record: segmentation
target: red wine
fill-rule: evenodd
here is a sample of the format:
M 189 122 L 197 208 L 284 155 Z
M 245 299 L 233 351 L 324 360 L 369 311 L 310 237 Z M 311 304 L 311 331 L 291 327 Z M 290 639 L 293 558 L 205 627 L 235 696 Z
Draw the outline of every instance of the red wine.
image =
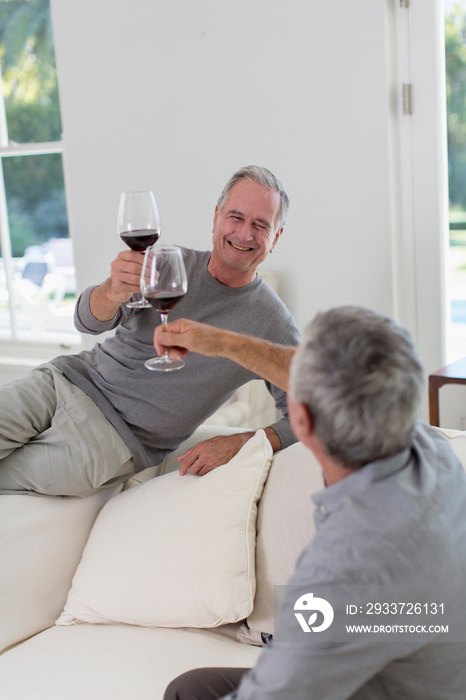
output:
M 137 230 L 120 233 L 120 237 L 125 244 L 129 246 L 133 250 L 139 252 L 143 252 L 157 241 L 160 236 L 160 231 L 157 229 L 144 229 L 142 230 Z
M 175 305 L 184 297 L 185 293 L 183 292 L 177 292 L 162 291 L 158 292 L 146 292 L 145 297 L 152 307 L 158 311 L 164 313 L 174 308 Z

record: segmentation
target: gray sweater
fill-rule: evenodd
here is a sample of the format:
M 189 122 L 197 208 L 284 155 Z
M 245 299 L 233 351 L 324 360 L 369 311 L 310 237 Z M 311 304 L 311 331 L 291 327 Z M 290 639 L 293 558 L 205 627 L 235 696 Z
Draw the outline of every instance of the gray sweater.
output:
M 113 320 L 102 322 L 92 316 L 89 306 L 91 287 L 83 292 L 76 305 L 75 324 L 79 331 L 96 335 L 116 328 L 115 336 L 95 345 L 91 351 L 84 351 L 76 355 L 56 357 L 53 362 L 74 383 L 89 395 L 120 434 L 132 453 L 137 471 L 159 463 L 227 400 L 237 388 L 258 376 L 224 358 L 208 358 L 189 352 L 184 369 L 174 372 L 151 372 L 144 367 L 144 360 L 155 355 L 153 343 L 153 329 L 160 321 L 159 313 L 152 309 L 131 310 L 122 304 Z M 300 335 L 291 315 L 281 300 L 259 276 L 249 286 L 238 288 L 226 287 L 215 280 L 206 269 L 211 253 L 182 248 L 188 279 L 188 293 L 169 314 L 169 320 L 183 317 L 241 333 L 253 335 L 276 343 L 293 346 L 299 343 Z M 296 441 L 288 420 L 285 392 L 272 385 L 266 384 L 283 416 L 273 427 L 279 435 L 283 449 Z

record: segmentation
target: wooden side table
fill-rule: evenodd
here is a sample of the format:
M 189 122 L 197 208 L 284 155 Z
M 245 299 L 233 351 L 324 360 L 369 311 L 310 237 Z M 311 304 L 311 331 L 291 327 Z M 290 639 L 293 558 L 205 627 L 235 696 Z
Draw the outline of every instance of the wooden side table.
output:
M 439 388 L 446 384 L 461 384 L 466 385 L 466 357 L 440 369 L 428 376 L 429 396 L 429 412 L 430 424 L 434 426 L 439 426 Z

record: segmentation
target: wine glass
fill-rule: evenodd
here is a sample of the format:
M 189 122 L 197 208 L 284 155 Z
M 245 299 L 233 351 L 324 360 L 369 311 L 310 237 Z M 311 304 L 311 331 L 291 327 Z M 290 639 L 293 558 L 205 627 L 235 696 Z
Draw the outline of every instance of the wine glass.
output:
M 143 252 L 157 241 L 161 232 L 161 223 L 155 199 L 152 191 L 121 192 L 117 226 L 120 239 L 133 250 L 139 252 Z M 149 308 L 149 304 L 145 301 L 144 294 L 140 300 L 126 303 L 129 308 Z
M 160 313 L 162 323 L 166 326 L 168 313 L 184 296 L 187 291 L 187 277 L 181 250 L 177 245 L 152 245 L 146 249 L 141 277 L 141 292 L 150 305 Z M 184 360 L 170 357 L 167 348 L 162 356 L 149 359 L 144 363 L 149 370 L 168 371 L 179 369 L 185 365 Z

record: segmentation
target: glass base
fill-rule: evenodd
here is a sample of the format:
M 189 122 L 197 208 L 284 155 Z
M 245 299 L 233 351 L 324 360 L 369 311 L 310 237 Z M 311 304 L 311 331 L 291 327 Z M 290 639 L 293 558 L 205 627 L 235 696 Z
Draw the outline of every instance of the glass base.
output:
M 129 308 L 139 309 L 144 308 L 151 308 L 151 305 L 145 300 L 147 299 L 140 299 L 140 300 L 132 302 L 127 302 L 126 305 Z
M 162 357 L 151 358 L 145 362 L 145 367 L 150 370 L 157 371 L 171 371 L 180 369 L 186 364 L 183 360 L 167 356 L 160 356 Z

